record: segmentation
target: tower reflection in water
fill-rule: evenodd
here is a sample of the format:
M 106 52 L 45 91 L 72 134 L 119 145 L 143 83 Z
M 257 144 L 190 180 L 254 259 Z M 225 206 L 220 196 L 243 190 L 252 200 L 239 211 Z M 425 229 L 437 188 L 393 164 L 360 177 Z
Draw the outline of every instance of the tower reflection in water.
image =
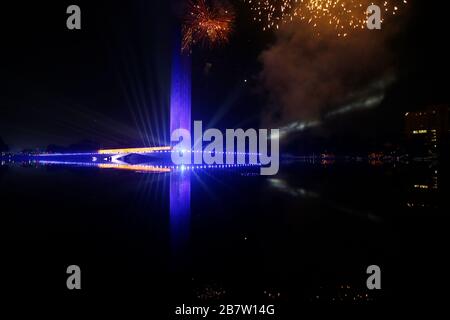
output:
M 189 262 L 188 255 L 189 249 L 190 227 L 191 195 L 191 173 L 187 171 L 171 173 L 170 178 L 170 236 L 172 255 L 172 267 L 175 270 L 183 270 Z

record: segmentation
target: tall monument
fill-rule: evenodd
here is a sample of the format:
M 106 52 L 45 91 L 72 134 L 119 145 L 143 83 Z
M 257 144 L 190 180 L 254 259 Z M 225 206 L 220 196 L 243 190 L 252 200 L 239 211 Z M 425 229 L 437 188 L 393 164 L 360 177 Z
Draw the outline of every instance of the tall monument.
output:
M 171 83 L 170 100 L 170 136 L 175 129 L 185 129 L 191 132 L 191 57 L 188 52 L 182 51 L 182 28 L 181 17 L 183 13 L 178 12 L 174 25 L 172 49 Z M 191 189 L 190 172 L 178 172 L 170 175 L 170 225 L 172 256 L 172 266 L 174 270 L 181 271 L 189 266 L 190 211 L 191 195 Z M 186 1 L 172 0 L 176 10 L 182 12 Z
M 186 129 L 190 131 L 191 127 L 191 57 L 188 52 L 182 52 L 182 29 L 179 22 L 174 31 L 172 50 L 171 84 L 170 105 L 170 134 L 177 129 Z

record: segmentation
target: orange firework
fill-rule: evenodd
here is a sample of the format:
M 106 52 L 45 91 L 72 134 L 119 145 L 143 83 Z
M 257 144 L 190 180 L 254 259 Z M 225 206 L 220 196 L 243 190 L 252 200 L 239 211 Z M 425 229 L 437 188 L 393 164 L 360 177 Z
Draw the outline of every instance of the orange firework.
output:
M 382 12 L 383 16 L 396 15 L 401 8 L 407 4 L 408 0 L 242 0 L 249 5 L 251 10 L 254 14 L 254 20 L 262 23 L 263 30 L 278 28 L 283 24 L 296 20 L 302 21 L 311 25 L 315 28 L 331 27 L 337 31 L 337 35 L 344 37 L 353 30 L 362 29 L 366 28 L 367 16 L 368 18 L 367 9 L 370 5 L 374 4 L 379 6 Z
M 232 30 L 235 17 L 235 15 L 231 7 L 217 1 L 213 5 L 209 5 L 205 0 L 199 0 L 195 1 L 190 1 L 188 7 L 186 16 L 184 20 L 183 31 L 183 36 L 182 51 L 190 51 L 193 45 L 198 43 L 204 46 L 211 47 L 228 43 L 230 34 Z

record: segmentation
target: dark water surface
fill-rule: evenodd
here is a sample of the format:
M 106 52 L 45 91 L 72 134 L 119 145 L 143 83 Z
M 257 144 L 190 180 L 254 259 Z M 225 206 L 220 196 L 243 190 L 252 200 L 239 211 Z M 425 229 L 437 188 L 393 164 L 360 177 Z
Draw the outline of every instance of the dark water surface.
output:
M 274 304 L 286 315 L 302 303 L 339 303 L 388 304 L 400 301 L 443 299 L 438 290 L 446 274 L 448 195 L 448 173 L 437 164 L 406 165 L 324 164 L 295 163 L 284 166 L 276 177 L 260 177 L 255 170 L 215 170 L 184 173 L 184 179 L 190 179 L 190 195 L 174 197 L 172 187 L 180 173 L 155 174 L 106 169 L 26 164 L 5 164 L 0 167 L 0 186 L 2 209 L 2 225 L 6 255 L 2 263 L 7 269 L 6 278 L 14 295 L 36 299 L 56 299 L 69 303 L 75 299 L 80 304 L 107 297 L 142 305 L 169 317 L 177 304 L 261 303 Z M 66 267 L 73 264 L 80 265 L 82 272 L 82 291 L 76 292 L 66 290 Z M 382 272 L 382 290 L 375 292 L 366 288 L 366 268 L 373 264 L 380 265 Z

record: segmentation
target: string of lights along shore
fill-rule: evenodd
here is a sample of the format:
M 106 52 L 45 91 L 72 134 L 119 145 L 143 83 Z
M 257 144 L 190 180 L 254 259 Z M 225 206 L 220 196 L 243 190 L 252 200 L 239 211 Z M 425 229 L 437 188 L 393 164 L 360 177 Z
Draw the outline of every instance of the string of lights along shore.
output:
M 366 28 L 366 23 L 368 15 L 367 8 L 372 5 L 377 5 L 382 11 L 385 16 L 395 16 L 401 8 L 407 4 L 407 0 L 242 0 L 248 4 L 253 14 L 253 20 L 261 23 L 263 30 L 277 29 L 283 24 L 299 20 L 311 25 L 316 28 L 328 26 L 336 30 L 337 35 L 345 37 L 353 31 Z

